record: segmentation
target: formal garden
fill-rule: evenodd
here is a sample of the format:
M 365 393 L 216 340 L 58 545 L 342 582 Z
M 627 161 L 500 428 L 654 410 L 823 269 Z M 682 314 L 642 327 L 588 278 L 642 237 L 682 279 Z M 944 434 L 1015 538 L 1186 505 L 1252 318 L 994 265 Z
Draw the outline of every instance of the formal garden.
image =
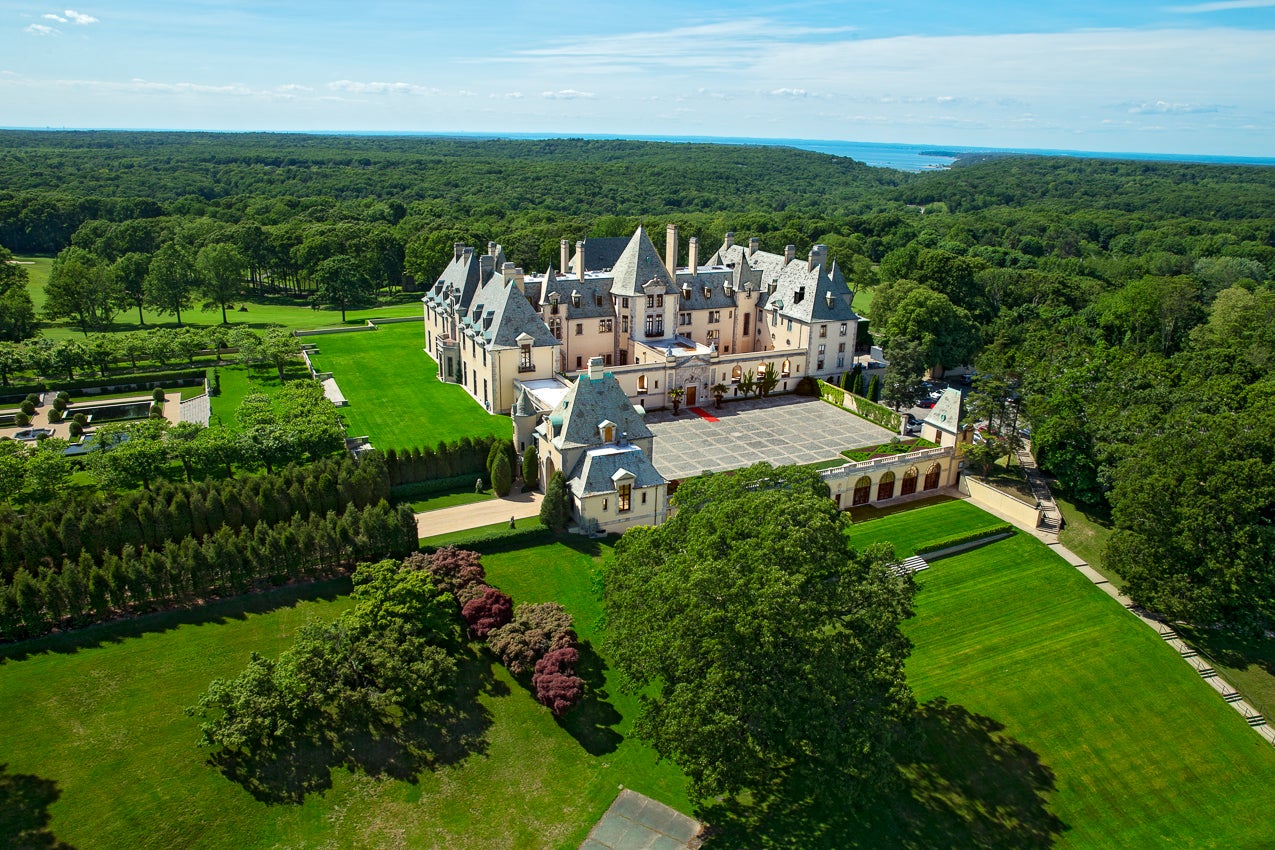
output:
M 559 602 L 572 614 L 580 642 L 585 701 L 560 721 L 478 643 L 464 650 L 458 686 L 472 738 L 463 755 L 402 776 L 384 743 L 353 754 L 349 766 L 321 771 L 295 803 L 262 800 L 207 762 L 196 720 L 183 713 L 216 677 L 236 676 L 253 652 L 275 657 L 307 619 L 331 622 L 351 608 L 348 581 L 337 580 L 252 594 L 189 611 L 170 612 L 10 646 L 3 651 L 0 708 L 10 725 L 0 748 L 7 781 L 23 781 L 40 790 L 26 804 L 49 814 L 56 837 L 74 847 L 234 847 L 284 844 L 575 847 L 623 785 L 689 812 L 686 779 L 631 734 L 637 700 L 621 691 L 602 647 L 598 577 L 611 551 L 610 543 L 555 537 L 532 520 L 425 541 L 427 548 L 455 542 L 481 552 L 487 581 L 520 603 Z M 907 675 L 921 705 L 921 749 L 900 765 L 907 791 L 862 821 L 847 820 L 847 812 L 807 812 L 799 819 L 718 813 L 724 833 L 708 846 L 750 846 L 786 842 L 808 847 L 1109 846 L 1113 835 L 1138 845 L 1198 846 L 1219 840 L 1250 847 L 1266 833 L 1264 819 L 1236 814 L 1260 811 L 1275 773 L 1275 754 L 1152 634 L 1033 538 L 1019 535 L 939 562 L 918 576 L 917 615 L 904 626 L 914 645 Z M 998 523 L 963 501 L 936 501 L 858 524 L 851 533 L 855 545 L 894 539 L 903 552 Z

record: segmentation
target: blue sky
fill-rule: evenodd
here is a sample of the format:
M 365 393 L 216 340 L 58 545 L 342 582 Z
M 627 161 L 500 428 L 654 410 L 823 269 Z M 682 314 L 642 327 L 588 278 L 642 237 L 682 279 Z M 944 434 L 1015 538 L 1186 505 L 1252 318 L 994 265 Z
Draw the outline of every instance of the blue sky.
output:
M 668 0 L 452 3 L 375 0 L 360 3 L 209 0 L 90 2 L 69 8 L 33 2 L 0 2 L 0 126 L 297 130 L 580 133 L 627 135 L 699 135 L 1256 156 L 1275 156 L 1275 0 L 1031 3 L 985 2 L 672 2 Z

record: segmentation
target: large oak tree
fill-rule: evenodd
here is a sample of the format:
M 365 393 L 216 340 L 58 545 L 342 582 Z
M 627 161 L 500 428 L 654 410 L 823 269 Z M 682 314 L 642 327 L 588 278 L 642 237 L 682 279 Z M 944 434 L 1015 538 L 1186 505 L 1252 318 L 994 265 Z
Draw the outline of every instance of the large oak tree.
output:
M 892 747 L 906 732 L 915 705 L 903 671 L 910 644 L 898 627 L 911 614 L 914 583 L 890 568 L 892 554 L 884 547 L 856 553 L 846 540 L 846 524 L 816 472 L 796 467 L 774 468 L 764 462 L 732 475 L 707 475 L 683 483 L 673 499 L 677 510 L 663 526 L 631 529 L 621 540 L 605 577 L 606 643 L 626 687 L 642 694 L 636 733 L 689 774 L 697 799 L 748 791 L 757 799 L 777 789 L 806 795 L 822 789 L 843 798 L 892 776 Z

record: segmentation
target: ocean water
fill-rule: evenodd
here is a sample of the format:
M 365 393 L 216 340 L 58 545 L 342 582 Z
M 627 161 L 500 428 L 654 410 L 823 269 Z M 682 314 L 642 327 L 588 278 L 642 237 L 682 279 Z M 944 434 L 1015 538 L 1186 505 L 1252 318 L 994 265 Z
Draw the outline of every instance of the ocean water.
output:
M 948 168 L 960 156 L 980 154 L 1022 154 L 1150 161 L 1275 166 L 1275 156 L 1267 158 L 1133 152 L 1102 152 L 1048 149 L 974 147 L 931 144 L 880 143 L 830 140 L 776 139 L 740 137 L 619 135 L 615 134 L 549 134 L 527 133 L 494 134 L 478 133 L 412 133 L 407 135 L 444 136 L 470 138 L 542 139 L 549 138 L 625 139 L 681 143 L 705 143 L 784 146 L 850 158 L 872 166 L 915 172 Z M 376 135 L 400 135 L 390 133 Z

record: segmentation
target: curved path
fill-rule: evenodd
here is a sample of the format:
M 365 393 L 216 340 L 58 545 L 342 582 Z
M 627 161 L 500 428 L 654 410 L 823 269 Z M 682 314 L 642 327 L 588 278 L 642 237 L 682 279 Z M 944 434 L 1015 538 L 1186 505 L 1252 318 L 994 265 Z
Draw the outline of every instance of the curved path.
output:
M 506 497 L 415 514 L 419 538 L 427 537 L 471 529 L 503 522 L 508 522 L 510 518 L 521 519 L 539 515 L 542 493 L 512 493 Z

